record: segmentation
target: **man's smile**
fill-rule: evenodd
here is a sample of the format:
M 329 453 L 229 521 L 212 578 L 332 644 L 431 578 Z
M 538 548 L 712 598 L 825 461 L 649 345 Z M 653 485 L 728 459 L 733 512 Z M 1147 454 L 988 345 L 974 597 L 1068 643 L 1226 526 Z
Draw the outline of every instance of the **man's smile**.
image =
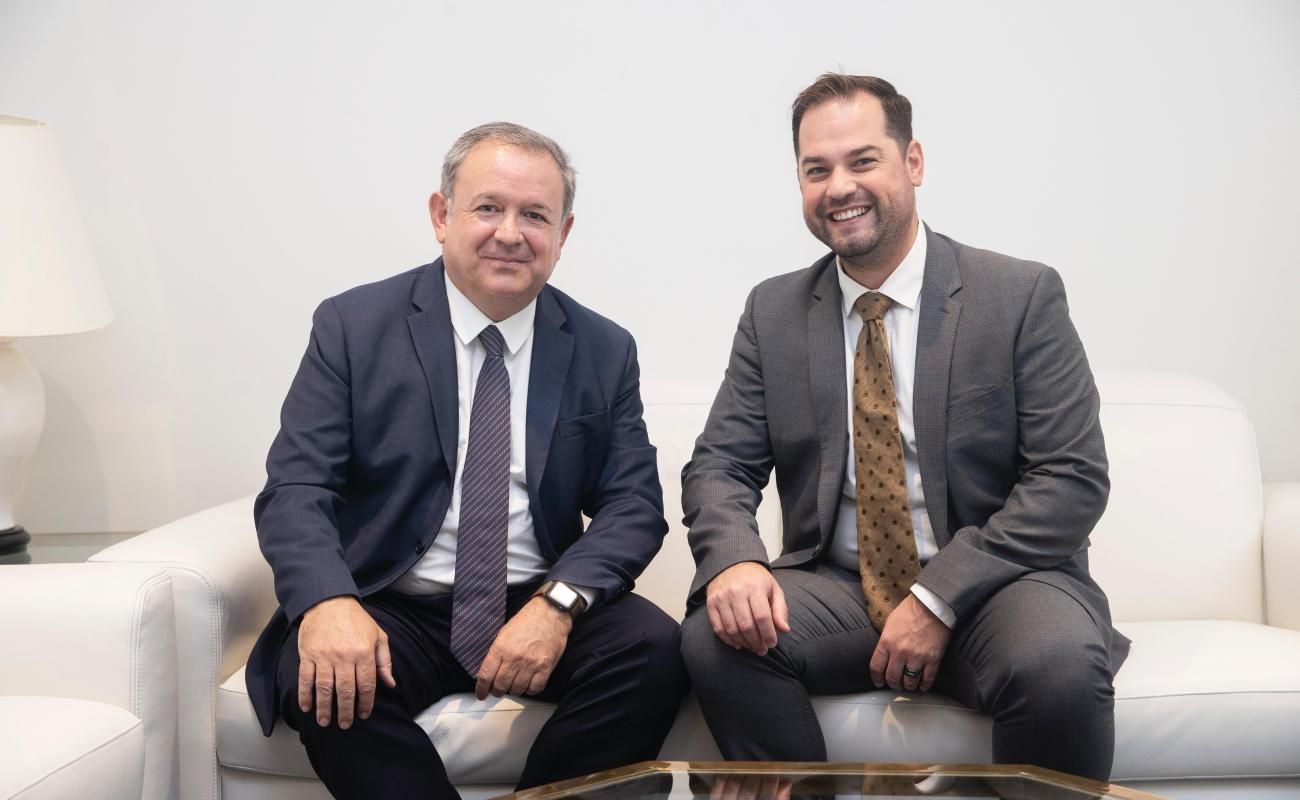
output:
M 854 207 L 834 212 L 829 215 L 832 220 L 836 222 L 843 222 L 866 214 L 870 209 L 866 206 L 854 206 Z

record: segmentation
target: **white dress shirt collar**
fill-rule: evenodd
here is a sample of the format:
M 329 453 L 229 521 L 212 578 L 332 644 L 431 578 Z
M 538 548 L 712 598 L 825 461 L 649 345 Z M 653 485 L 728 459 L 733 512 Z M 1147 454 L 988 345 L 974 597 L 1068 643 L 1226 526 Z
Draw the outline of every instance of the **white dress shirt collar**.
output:
M 912 247 L 902 261 L 886 279 L 877 291 L 886 295 L 896 304 L 914 310 L 917 306 L 923 281 L 927 251 L 927 238 L 924 226 L 918 219 L 918 228 Z M 851 278 L 844 270 L 842 260 L 837 257 L 837 275 L 841 291 L 844 317 L 853 315 L 853 306 L 860 296 L 870 290 Z
M 461 343 L 467 346 L 474 342 L 486 327 L 495 325 L 503 337 L 510 355 L 517 353 L 532 332 L 536 310 L 536 297 L 522 309 L 504 320 L 496 323 L 486 315 L 456 287 L 448 275 L 444 274 L 451 324 Z

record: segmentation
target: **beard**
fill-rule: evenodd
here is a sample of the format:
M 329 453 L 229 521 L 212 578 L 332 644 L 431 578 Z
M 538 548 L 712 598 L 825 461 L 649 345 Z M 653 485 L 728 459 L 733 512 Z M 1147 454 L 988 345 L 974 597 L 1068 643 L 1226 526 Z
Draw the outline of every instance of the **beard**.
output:
M 810 232 L 839 257 L 847 261 L 871 260 L 875 258 L 901 258 L 906 253 L 894 253 L 908 240 L 913 215 L 905 208 L 894 208 L 888 213 L 882 213 L 880 206 L 871 197 L 869 215 L 874 215 L 875 224 L 864 230 L 835 234 L 826 212 L 819 208 L 813 219 L 806 219 Z

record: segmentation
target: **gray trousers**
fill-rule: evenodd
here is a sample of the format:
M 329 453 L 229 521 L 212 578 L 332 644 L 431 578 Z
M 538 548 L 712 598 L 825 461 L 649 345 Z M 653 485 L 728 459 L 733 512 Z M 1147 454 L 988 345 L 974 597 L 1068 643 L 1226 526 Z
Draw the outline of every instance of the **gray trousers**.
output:
M 941 664 L 934 689 L 993 717 L 993 760 L 998 763 L 1028 763 L 1102 781 L 1109 779 L 1114 745 L 1112 673 L 1104 638 L 1085 609 L 1061 589 L 1030 577 L 1011 583 L 995 594 L 972 618 L 958 623 Z M 764 657 L 726 646 L 714 633 L 703 605 L 690 612 L 682 627 L 682 652 L 704 715 L 724 758 L 731 760 L 826 761 L 826 745 L 808 695 L 838 694 L 874 690 L 867 667 L 879 637 L 868 619 L 857 574 L 823 562 L 809 568 L 784 568 L 772 570 L 787 599 L 790 629 Z

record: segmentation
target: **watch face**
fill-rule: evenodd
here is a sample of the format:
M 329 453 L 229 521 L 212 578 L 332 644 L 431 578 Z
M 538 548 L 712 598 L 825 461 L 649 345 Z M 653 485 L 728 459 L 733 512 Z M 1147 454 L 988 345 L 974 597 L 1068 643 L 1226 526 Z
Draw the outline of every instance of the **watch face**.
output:
M 578 600 L 578 594 L 572 588 L 565 584 L 556 582 L 547 593 L 549 597 L 562 607 L 566 609 L 572 609 Z

